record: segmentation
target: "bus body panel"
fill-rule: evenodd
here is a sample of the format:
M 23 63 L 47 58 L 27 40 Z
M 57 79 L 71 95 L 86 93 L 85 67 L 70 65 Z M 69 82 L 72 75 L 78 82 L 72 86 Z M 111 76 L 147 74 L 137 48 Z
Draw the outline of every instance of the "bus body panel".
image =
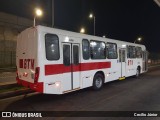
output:
M 36 29 L 28 29 L 24 31 L 18 36 L 17 44 L 16 61 L 18 73 L 18 77 L 22 80 L 27 81 L 33 83 L 34 83 L 35 68 L 37 67 L 37 33 Z
M 127 57 L 127 50 L 125 46 L 137 46 L 142 48 L 142 51 L 146 51 L 145 46 L 137 44 L 126 42 L 104 38 L 88 35 L 81 34 L 58 29 L 41 26 L 35 26 L 37 27 L 27 29 L 21 33 L 18 37 L 17 46 L 17 56 L 16 60 L 17 66 L 18 76 L 17 80 L 23 83 L 22 85 L 30 88 L 36 91 L 45 93 L 50 94 L 62 94 L 92 86 L 94 77 L 96 73 L 101 72 L 104 76 L 104 83 L 111 81 L 116 80 L 123 77 L 128 77 L 136 74 L 137 67 L 139 66 L 141 73 L 146 72 L 144 65 L 146 65 L 146 60 L 142 60 L 142 58 L 134 58 L 132 59 Z M 93 59 L 89 58 L 88 60 L 83 60 L 82 45 L 82 39 L 94 40 L 98 40 L 102 41 L 106 43 L 115 43 L 117 46 L 117 58 L 113 59 Z M 46 35 L 54 35 L 58 38 L 59 42 L 58 46 L 59 50 L 59 58 L 55 60 L 48 60 L 47 55 L 47 50 Z M 38 67 L 38 80 L 35 82 L 36 70 Z M 20 66 L 22 61 L 23 59 L 23 66 Z M 34 59 L 34 65 L 32 64 Z M 53 47 L 55 45 L 50 45 Z
M 17 43 L 16 56 L 17 75 L 16 79 L 18 84 L 20 84 L 26 87 L 28 87 L 34 90 L 39 92 L 43 92 L 43 82 L 38 81 L 39 75 L 39 68 L 37 56 L 38 56 L 38 32 L 36 28 L 29 28 L 25 30 L 18 35 Z

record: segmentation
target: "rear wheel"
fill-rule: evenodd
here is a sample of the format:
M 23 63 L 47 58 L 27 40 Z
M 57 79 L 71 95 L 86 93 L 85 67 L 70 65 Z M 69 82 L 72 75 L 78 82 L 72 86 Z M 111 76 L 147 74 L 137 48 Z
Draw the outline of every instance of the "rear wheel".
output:
M 102 88 L 104 82 L 104 78 L 102 74 L 97 73 L 94 77 L 93 82 L 93 88 L 94 90 L 98 90 Z
M 138 67 L 136 71 L 136 73 L 135 77 L 137 77 L 137 79 L 140 75 L 140 68 Z

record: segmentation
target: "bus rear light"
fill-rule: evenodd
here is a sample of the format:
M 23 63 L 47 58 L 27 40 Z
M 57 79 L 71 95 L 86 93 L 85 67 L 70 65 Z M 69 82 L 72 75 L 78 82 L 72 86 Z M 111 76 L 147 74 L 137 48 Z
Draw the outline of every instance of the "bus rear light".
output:
M 35 83 L 37 83 L 39 78 L 40 67 L 36 67 L 35 72 L 34 84 Z

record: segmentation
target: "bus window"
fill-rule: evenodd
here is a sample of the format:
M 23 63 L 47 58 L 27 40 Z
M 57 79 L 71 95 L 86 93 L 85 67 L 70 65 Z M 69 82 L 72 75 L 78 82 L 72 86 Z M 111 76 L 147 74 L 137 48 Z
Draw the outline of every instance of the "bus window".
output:
M 142 48 L 140 47 L 136 47 L 136 57 L 138 58 L 142 58 Z
M 65 66 L 70 66 L 70 45 L 63 45 L 63 62 Z
M 58 60 L 60 58 L 59 51 L 59 40 L 57 35 L 51 34 L 46 34 L 45 37 L 45 43 L 46 57 L 47 60 Z
M 136 58 L 136 48 L 137 47 L 133 46 L 133 58 Z
M 127 49 L 127 57 L 130 58 L 136 58 L 136 47 L 134 46 L 128 46 Z
M 107 51 L 106 49 L 107 52 L 106 52 L 108 60 L 109 59 L 117 59 L 117 45 L 114 43 L 108 43 L 107 42 L 106 47 Z
M 87 39 L 83 39 L 82 41 L 82 45 L 83 57 L 84 60 L 88 60 L 90 57 L 90 51 L 89 47 L 90 49 L 89 42 Z
M 106 58 L 105 49 L 105 43 L 104 42 L 96 41 L 91 40 L 90 44 L 91 54 L 91 58 L 94 59 L 105 59 Z
M 130 50 L 128 45 L 127 48 L 127 58 L 130 58 Z
M 79 63 L 79 47 L 76 45 L 74 45 L 73 48 L 73 61 L 74 65 L 78 65 Z
M 125 50 L 123 49 L 119 49 L 119 62 L 125 62 Z

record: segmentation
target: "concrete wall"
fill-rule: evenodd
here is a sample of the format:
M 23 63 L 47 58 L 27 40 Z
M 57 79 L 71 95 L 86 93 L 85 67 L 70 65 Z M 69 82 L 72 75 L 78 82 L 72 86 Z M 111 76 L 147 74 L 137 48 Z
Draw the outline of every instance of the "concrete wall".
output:
M 33 25 L 33 21 L 28 19 L 24 18 L 9 14 L 1 12 L 0 13 L 0 68 L 3 67 L 15 67 L 15 63 L 16 47 L 17 36 L 20 32 L 28 27 L 32 26 Z
M 31 20 L 20 17 L 13 15 L 1 12 L 0 13 L 0 51 L 15 51 L 16 49 L 16 42 L 18 33 L 19 33 L 26 28 L 32 26 L 33 22 L 32 20 L 31 22 Z

